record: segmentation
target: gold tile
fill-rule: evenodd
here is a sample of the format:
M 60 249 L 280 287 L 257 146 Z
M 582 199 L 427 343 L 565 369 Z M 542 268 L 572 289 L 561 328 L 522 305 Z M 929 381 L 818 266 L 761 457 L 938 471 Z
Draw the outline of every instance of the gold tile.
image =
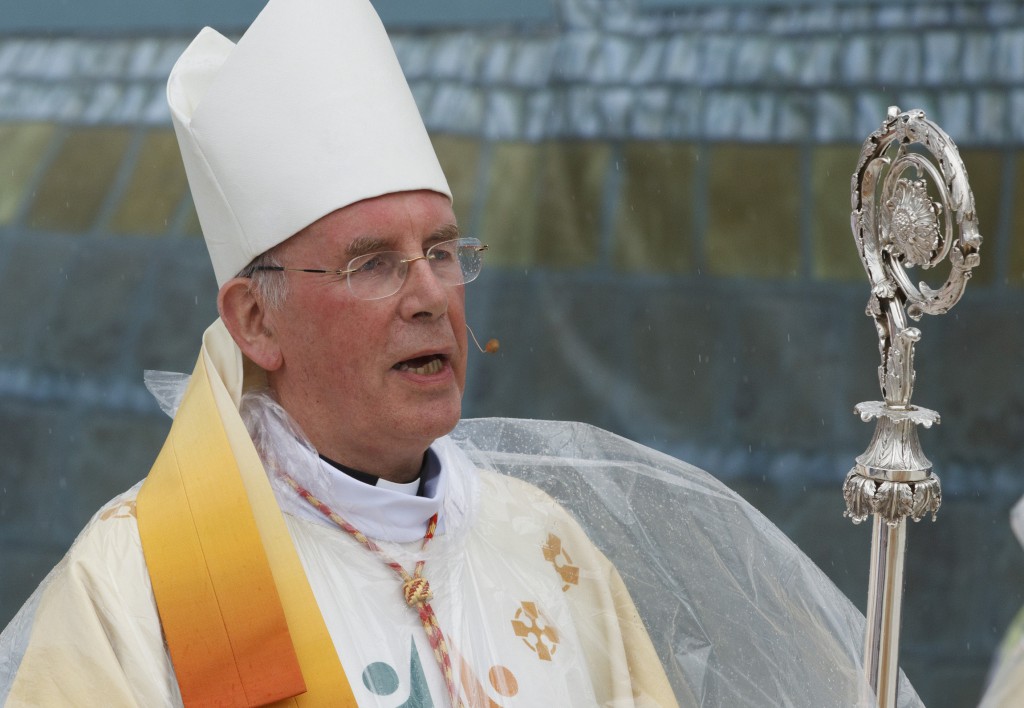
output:
M 432 140 L 435 150 L 452 192 L 454 209 L 457 220 L 464 230 L 469 230 L 472 210 L 476 195 L 478 181 L 477 177 L 480 151 L 479 139 L 450 135 L 433 135 Z
M 81 232 L 89 229 L 93 224 L 111 187 L 131 138 L 131 128 L 78 128 L 68 136 L 55 160 L 46 173 L 30 210 L 28 222 L 31 228 L 70 232 Z
M 859 145 L 820 146 L 814 149 L 811 162 L 812 216 L 811 233 L 813 253 L 812 271 L 814 279 L 840 281 L 866 281 L 866 276 L 857 250 L 850 223 L 851 210 L 850 193 L 851 176 L 857 167 L 860 151 Z
M 628 271 L 671 272 L 690 272 L 693 268 L 693 201 L 692 194 L 697 151 L 692 144 L 657 141 L 628 143 L 624 148 L 622 168 L 625 172 L 617 214 L 615 234 L 615 267 Z
M 144 139 L 132 177 L 111 222 L 112 232 L 124 234 L 161 234 L 166 232 L 186 188 L 186 177 L 173 130 L 165 129 L 149 132 Z
M 606 143 L 588 142 L 553 142 L 545 145 L 542 156 L 540 177 L 541 191 L 538 197 L 538 209 L 536 255 L 539 264 L 558 268 L 589 266 L 598 262 L 600 238 L 599 231 L 603 197 L 603 189 L 609 166 L 610 148 Z
M 710 158 L 708 231 L 706 243 L 708 267 L 713 275 L 732 277 L 777 278 L 793 277 L 798 273 L 800 261 L 799 224 L 799 149 L 791 146 L 755 146 L 739 144 L 722 144 L 712 148 Z
M 540 168 L 541 148 L 534 144 L 517 142 L 495 144 L 486 178 L 488 186 L 479 237 L 490 246 L 487 256 L 488 264 L 500 267 L 527 267 L 534 262 L 536 240 L 538 179 Z
M 40 160 L 55 131 L 54 125 L 42 123 L 12 123 L 0 125 L 0 226 L 10 224 L 25 196 L 25 192 Z
M 996 235 L 999 223 L 1000 200 L 1003 181 L 1003 152 L 996 150 L 971 149 L 960 151 L 968 174 L 969 183 L 973 193 L 979 229 L 983 239 L 980 265 L 972 272 L 972 280 L 977 284 L 989 285 L 994 283 L 999 264 L 994 256 L 996 252 Z M 928 279 L 934 287 L 940 285 L 944 281 L 932 282 Z M 1019 182 L 1021 173 L 1017 173 Z M 949 269 L 943 269 L 944 274 Z

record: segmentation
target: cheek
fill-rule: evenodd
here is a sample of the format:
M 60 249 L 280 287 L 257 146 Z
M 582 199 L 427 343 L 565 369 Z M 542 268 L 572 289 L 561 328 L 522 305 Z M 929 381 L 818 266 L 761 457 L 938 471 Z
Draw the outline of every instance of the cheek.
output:
M 465 290 L 465 286 L 459 286 L 450 297 L 448 309 L 448 316 L 453 328 L 456 337 L 460 342 L 464 344 L 466 339 L 466 324 L 465 301 L 464 296 Z
M 320 377 L 335 374 L 342 359 L 338 354 L 344 342 L 342 335 L 346 331 L 338 317 L 332 317 L 329 308 L 318 302 L 297 298 L 280 319 L 279 329 L 287 363 L 307 377 Z
M 453 367 L 455 372 L 457 385 L 460 393 L 464 392 L 466 375 L 468 366 L 468 338 L 464 326 L 456 330 L 455 334 L 458 345 L 458 358 Z

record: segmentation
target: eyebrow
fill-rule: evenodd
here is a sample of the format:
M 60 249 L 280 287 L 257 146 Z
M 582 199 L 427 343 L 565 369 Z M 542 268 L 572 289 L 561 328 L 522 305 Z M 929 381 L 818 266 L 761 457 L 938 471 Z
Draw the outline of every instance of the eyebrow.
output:
M 460 234 L 458 226 L 454 222 L 443 226 L 434 232 L 426 241 L 431 244 L 459 238 Z
M 361 236 L 354 239 L 345 249 L 346 256 L 350 259 L 373 252 L 389 249 L 389 244 L 383 239 L 379 237 L 369 236 Z
M 376 236 L 361 236 L 354 239 L 345 249 L 346 256 L 350 259 L 371 253 L 384 250 L 394 250 L 393 241 Z M 459 238 L 460 234 L 458 226 L 454 222 L 442 226 L 424 240 L 425 247 L 438 243 Z

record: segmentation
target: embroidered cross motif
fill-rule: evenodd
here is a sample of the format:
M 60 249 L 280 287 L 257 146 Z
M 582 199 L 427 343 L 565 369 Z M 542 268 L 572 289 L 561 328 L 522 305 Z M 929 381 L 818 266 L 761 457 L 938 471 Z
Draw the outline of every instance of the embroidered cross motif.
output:
M 513 630 L 516 636 L 522 638 L 523 642 L 544 661 L 551 661 L 560 641 L 560 637 L 558 631 L 543 615 L 534 602 L 522 602 L 512 621 Z
M 562 590 L 567 591 L 571 585 L 577 585 L 579 581 L 579 568 L 571 564 L 572 560 L 568 553 L 562 546 L 561 538 L 553 534 L 549 534 L 547 541 L 542 547 L 544 558 L 551 563 L 560 576 L 564 583 Z

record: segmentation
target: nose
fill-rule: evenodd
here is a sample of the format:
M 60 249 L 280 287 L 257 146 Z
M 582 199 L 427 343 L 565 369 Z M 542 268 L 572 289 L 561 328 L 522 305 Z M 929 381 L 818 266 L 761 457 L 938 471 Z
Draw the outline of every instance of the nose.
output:
M 430 261 L 424 256 L 418 256 L 406 262 L 407 271 L 405 280 L 400 290 L 402 316 L 406 319 L 435 319 L 447 312 L 448 302 L 448 287 L 439 281 L 430 266 Z

